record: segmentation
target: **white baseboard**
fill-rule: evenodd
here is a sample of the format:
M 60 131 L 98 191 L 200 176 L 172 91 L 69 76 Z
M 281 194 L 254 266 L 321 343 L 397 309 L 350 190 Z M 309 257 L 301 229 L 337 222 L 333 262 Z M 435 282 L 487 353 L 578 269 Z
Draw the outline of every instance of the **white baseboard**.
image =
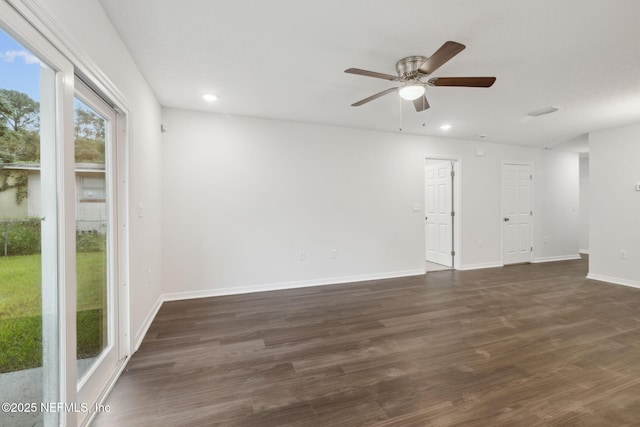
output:
M 580 254 L 576 254 L 574 255 L 558 256 L 548 257 L 534 258 L 533 263 L 555 262 L 558 261 L 578 260 L 581 259 Z
M 589 249 L 579 249 L 579 253 L 583 254 L 587 254 L 588 256 L 589 252 Z
M 132 354 L 136 352 L 140 346 L 148 330 L 156 316 L 163 302 L 162 296 L 160 296 L 155 303 L 153 307 L 145 319 L 145 320 L 137 332 L 135 336 Z
M 588 279 L 594 280 L 611 283 L 613 284 L 626 286 L 636 288 L 640 288 L 640 282 L 632 280 L 614 277 L 603 275 L 590 273 L 585 277 Z
M 503 264 L 499 262 L 492 262 L 488 263 L 468 264 L 460 267 L 459 270 L 474 270 L 479 269 L 494 268 L 503 267 Z
M 346 276 L 331 278 L 301 281 L 285 282 L 236 287 L 231 287 L 182 292 L 167 293 L 162 296 L 163 301 L 169 301 L 199 298 L 241 294 L 268 291 L 330 285 L 373 280 L 377 280 L 421 275 L 425 274 L 424 268 L 420 269 L 383 273 Z
M 532 259 L 532 263 L 536 263 L 551 262 L 560 261 L 575 260 L 582 259 L 578 253 L 574 255 L 537 258 Z M 486 263 L 472 264 L 463 265 L 459 270 L 471 270 L 502 267 L 505 265 L 500 262 L 490 262 Z

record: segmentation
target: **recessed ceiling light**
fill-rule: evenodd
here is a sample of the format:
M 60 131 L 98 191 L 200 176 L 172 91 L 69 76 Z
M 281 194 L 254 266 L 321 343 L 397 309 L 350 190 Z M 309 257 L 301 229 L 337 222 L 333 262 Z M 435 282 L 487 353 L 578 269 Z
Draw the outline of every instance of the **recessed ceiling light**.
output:
M 447 123 L 448 124 L 444 124 L 440 126 L 440 129 L 443 130 L 448 130 L 452 128 L 452 125 Z
M 209 102 L 214 102 L 219 98 L 214 94 L 210 93 L 206 93 L 202 95 L 202 97 L 203 99 Z

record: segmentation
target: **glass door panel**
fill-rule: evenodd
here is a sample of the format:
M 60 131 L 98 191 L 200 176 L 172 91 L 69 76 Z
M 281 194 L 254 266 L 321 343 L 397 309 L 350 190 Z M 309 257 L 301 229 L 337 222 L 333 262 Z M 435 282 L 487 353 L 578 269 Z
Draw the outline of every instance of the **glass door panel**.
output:
M 106 195 L 105 154 L 105 129 L 108 121 L 80 100 L 75 98 L 75 113 L 76 208 L 76 262 L 77 284 L 76 333 L 77 347 L 77 371 L 80 382 L 102 352 L 108 348 L 112 339 L 109 324 L 109 283 L 107 247 L 108 211 Z
M 120 360 L 119 351 L 119 328 L 118 315 L 119 311 L 115 255 L 116 239 L 115 161 L 115 133 L 117 118 L 115 111 L 76 78 L 76 96 L 74 101 L 75 159 L 75 176 L 76 198 L 75 204 L 76 224 L 76 276 L 77 280 L 76 323 L 78 400 L 93 407 L 105 385 L 114 374 Z M 80 423 L 86 414 L 79 414 Z
M 0 413 L 0 425 L 24 426 L 57 424 L 57 414 L 43 411 L 39 404 L 58 401 L 59 367 L 59 341 L 57 267 L 57 247 L 55 157 L 55 72 L 6 33 L 0 30 L 0 158 L 0 402 L 12 404 Z

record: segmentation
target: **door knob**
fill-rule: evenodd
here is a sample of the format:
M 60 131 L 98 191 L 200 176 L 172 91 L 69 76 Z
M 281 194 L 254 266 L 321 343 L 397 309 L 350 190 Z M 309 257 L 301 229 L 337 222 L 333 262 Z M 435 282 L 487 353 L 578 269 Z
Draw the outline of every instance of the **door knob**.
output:
M 506 216 L 503 220 L 504 222 L 508 222 L 510 219 L 507 217 Z

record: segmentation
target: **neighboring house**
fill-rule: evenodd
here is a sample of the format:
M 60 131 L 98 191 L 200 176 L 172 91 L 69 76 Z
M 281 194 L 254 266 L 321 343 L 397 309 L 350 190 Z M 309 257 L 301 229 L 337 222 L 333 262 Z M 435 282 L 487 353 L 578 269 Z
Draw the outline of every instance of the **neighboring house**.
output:
M 104 164 L 76 163 L 76 229 L 85 232 L 93 231 L 106 232 L 106 192 L 105 169 Z M 11 188 L 0 193 L 0 219 L 25 219 L 41 216 L 41 201 L 40 168 L 39 164 L 4 164 L 3 169 L 16 172 L 23 171 L 28 173 L 27 198 L 18 203 L 16 196 L 17 189 Z M 10 184 L 15 183 L 16 175 L 10 173 L 8 178 Z
M 17 202 L 17 190 L 14 186 L 13 188 L 8 188 L 3 191 L 0 191 L 0 220 L 5 219 L 16 219 L 29 217 L 27 204 L 24 200 L 20 203 Z M 6 178 L 0 176 L 0 186 L 5 185 L 5 179 L 8 186 L 15 185 L 17 175 L 10 172 Z M 2 167 L 10 170 L 12 165 L 7 166 Z

